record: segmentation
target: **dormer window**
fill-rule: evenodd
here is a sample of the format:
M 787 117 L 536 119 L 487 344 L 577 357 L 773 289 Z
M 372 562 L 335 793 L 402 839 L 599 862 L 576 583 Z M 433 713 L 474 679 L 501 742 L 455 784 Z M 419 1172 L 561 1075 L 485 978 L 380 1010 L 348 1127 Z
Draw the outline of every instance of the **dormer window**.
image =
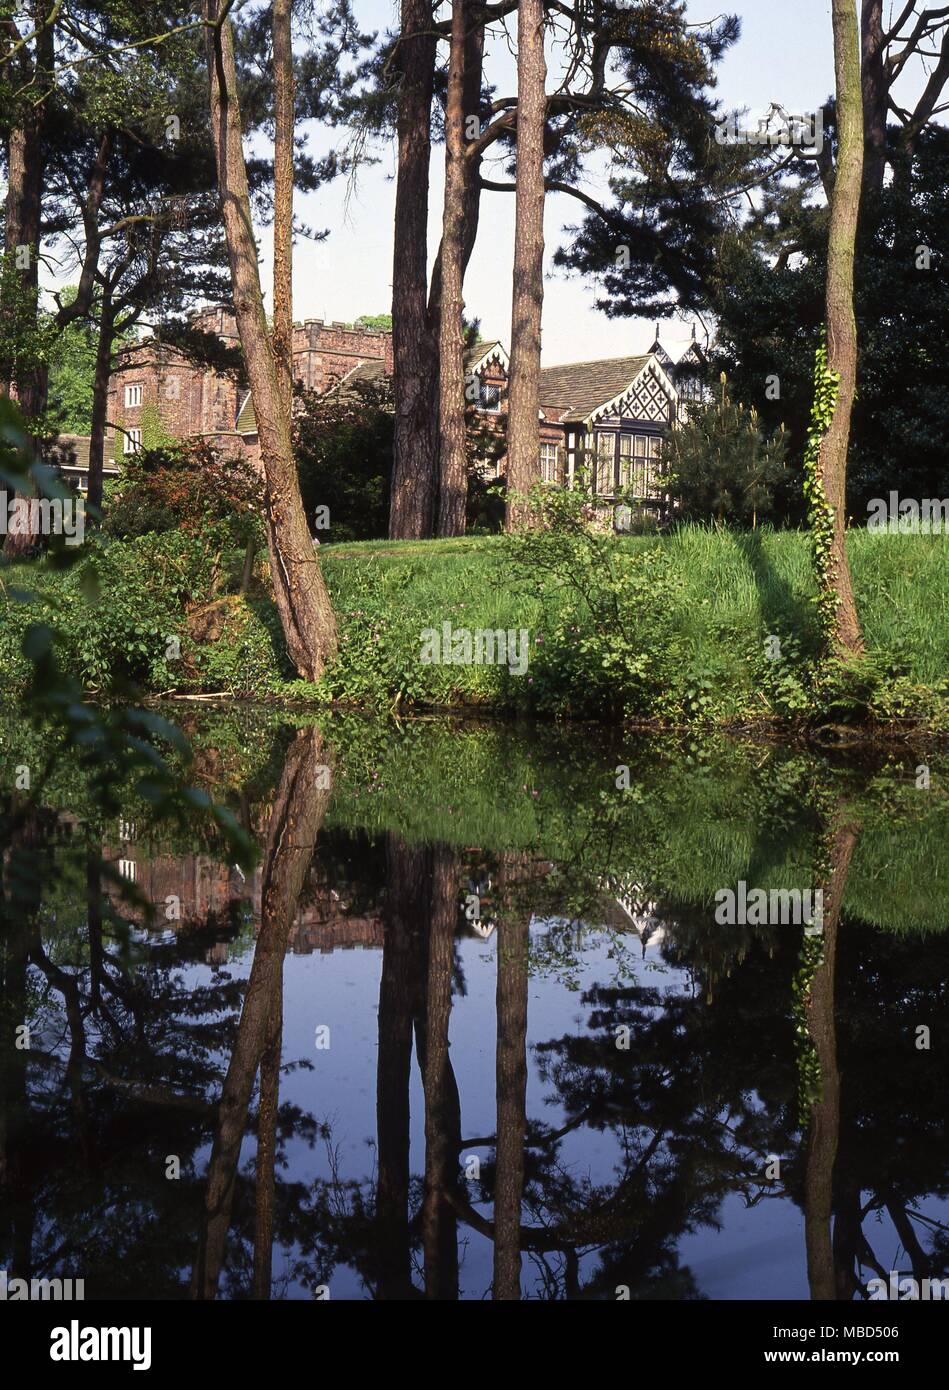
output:
M 494 413 L 500 413 L 500 386 L 495 383 L 490 383 L 482 381 L 479 405 L 482 410 Z

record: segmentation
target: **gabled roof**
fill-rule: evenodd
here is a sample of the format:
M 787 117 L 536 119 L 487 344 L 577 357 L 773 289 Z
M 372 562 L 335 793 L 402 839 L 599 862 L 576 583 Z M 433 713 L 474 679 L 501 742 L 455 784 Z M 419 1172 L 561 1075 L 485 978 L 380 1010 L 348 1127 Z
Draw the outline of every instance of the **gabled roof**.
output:
M 71 469 L 88 470 L 91 440 L 91 436 L 62 433 L 57 436 L 52 445 L 52 451 L 56 461 L 62 468 Z
M 502 343 L 498 340 L 477 342 L 465 350 L 464 357 L 464 366 L 466 373 L 476 373 L 493 358 L 497 358 L 506 372 L 509 367 L 509 357 Z
M 656 337 L 650 349 L 650 354 L 655 356 L 665 369 L 672 365 L 673 360 L 661 343 L 659 333 L 659 326 L 657 323 L 657 330 Z
M 330 385 L 322 395 L 329 395 L 337 392 L 344 393 L 347 385 L 356 381 L 382 381 L 386 375 L 383 359 L 370 359 L 364 362 L 359 363 Z M 251 393 L 247 391 L 239 410 L 235 427 L 237 433 L 244 435 L 257 434 L 257 423 Z
M 675 365 L 677 369 L 681 367 L 690 367 L 694 365 L 704 365 L 707 361 L 707 357 L 705 352 L 696 340 L 693 340 Z
M 545 411 L 555 410 L 561 412 L 561 419 L 566 422 L 579 422 L 587 419 L 596 411 L 623 394 L 652 359 L 648 354 L 634 357 L 602 359 L 541 369 L 540 377 L 540 402 Z

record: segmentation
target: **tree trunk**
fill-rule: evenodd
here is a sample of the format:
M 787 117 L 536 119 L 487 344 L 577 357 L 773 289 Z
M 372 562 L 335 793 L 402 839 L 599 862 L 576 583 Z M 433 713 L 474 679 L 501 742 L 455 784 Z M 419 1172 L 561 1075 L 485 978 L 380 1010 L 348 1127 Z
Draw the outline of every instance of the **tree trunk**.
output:
M 229 20 L 218 21 L 222 0 L 205 0 L 210 88 L 211 123 L 224 227 L 228 248 L 235 313 L 256 417 L 265 479 L 266 520 L 275 597 L 290 657 L 302 679 L 317 681 L 338 650 L 335 618 L 305 517 L 293 453 L 289 419 L 284 408 L 264 312 L 241 135 L 232 27 Z
M 886 133 L 889 87 L 884 66 L 883 0 L 862 0 L 862 94 L 865 136 L 865 155 L 864 188 L 868 194 L 879 194 L 883 188 L 886 164 Z
M 436 43 L 429 0 L 402 0 L 400 39 L 397 52 L 402 75 L 397 115 L 398 159 L 394 229 L 393 298 L 392 308 L 395 413 L 389 535 L 393 538 L 419 538 L 431 535 L 434 521 L 437 425 L 436 418 L 437 347 L 427 309 L 427 228 L 431 119 Z
M 820 1076 L 820 1094 L 811 1107 L 808 1125 L 804 1204 L 808 1279 L 812 1300 L 835 1300 L 839 1289 L 831 1228 L 833 1209 L 834 1174 L 840 1131 L 840 1076 L 837 1061 L 835 1005 L 835 971 L 837 940 L 846 884 L 859 831 L 856 824 L 843 823 L 835 830 L 831 850 L 831 877 L 824 889 L 822 959 L 810 987 L 806 1005 L 806 1026 L 816 1054 Z
M 521 1210 L 524 1175 L 524 1148 L 526 1120 L 529 916 L 515 906 L 497 925 L 497 984 L 496 1103 L 497 1127 L 494 1223 L 495 1228 L 493 1298 L 496 1302 L 521 1298 Z M 513 877 L 510 855 L 506 864 L 503 859 L 498 874 L 499 898 Z
M 453 0 L 451 37 L 445 119 L 446 161 L 443 228 L 441 247 L 441 300 L 439 312 L 439 486 L 437 536 L 464 535 L 467 497 L 467 475 L 465 451 L 465 420 L 463 316 L 463 245 L 466 185 L 464 81 L 465 75 L 465 35 L 469 7 L 465 0 Z
M 453 851 L 441 845 L 432 851 L 432 894 L 429 915 L 427 976 L 425 1010 L 425 1054 L 423 1070 L 425 1110 L 425 1175 L 422 1211 L 422 1230 L 426 1296 L 446 1302 L 456 1300 L 460 1291 L 456 1216 L 445 1195 L 456 1188 L 458 1159 L 461 1142 L 459 1095 L 450 1059 L 449 1040 L 454 959 L 454 935 L 457 917 L 457 861 Z
M 14 258 L 18 288 L 38 303 L 38 254 L 40 234 L 41 200 L 43 165 L 40 115 L 30 112 L 11 130 L 7 144 L 8 183 L 5 213 L 5 255 Z M 4 394 L 16 396 L 27 419 L 35 414 L 34 401 L 37 385 L 33 371 L 21 378 L 4 382 Z
M 275 125 L 274 148 L 274 250 L 273 273 L 273 352 L 276 365 L 278 383 L 289 428 L 292 399 L 292 269 L 295 101 L 291 22 L 291 0 L 274 0 L 272 19 Z
M 834 415 L 820 446 L 819 470 L 828 505 L 833 509 L 833 535 L 831 556 L 837 600 L 835 627 L 835 644 L 847 654 L 864 651 L 846 549 L 846 477 L 851 418 L 856 386 L 858 341 L 854 306 L 854 262 L 863 173 L 864 142 L 858 31 L 853 0 L 833 0 L 833 25 L 839 135 L 838 161 L 832 194 L 826 289 L 829 370 L 840 378 Z
M 463 120 L 464 151 L 463 176 L 464 185 L 461 242 L 461 271 L 462 283 L 476 240 L 480 213 L 482 152 L 475 136 L 469 137 L 467 125 L 470 118 L 480 118 L 485 26 L 476 22 L 467 0 L 467 26 L 464 43 Z M 441 336 L 442 272 L 444 236 L 433 266 L 428 304 L 429 321 L 436 336 Z M 432 362 L 434 380 L 427 387 L 434 403 L 433 410 L 439 412 L 439 390 L 440 354 Z M 438 458 L 437 494 L 440 499 L 445 488 L 443 458 Z M 467 475 L 464 486 L 467 498 Z M 462 363 L 465 348 L 462 343 Z
M 108 410 L 108 391 L 112 360 L 112 351 L 114 336 L 115 313 L 110 290 L 104 287 L 98 334 L 93 388 L 91 430 L 88 462 L 87 497 L 90 507 L 102 508 L 105 436 Z
M 49 9 L 48 0 L 35 0 L 29 22 L 36 28 L 35 53 L 32 62 L 25 56 L 30 49 L 20 49 L 13 61 L 14 84 L 28 89 L 7 140 L 7 190 L 5 212 L 5 251 L 7 255 L 27 254 L 26 263 L 20 266 L 19 284 L 32 298 L 38 310 L 38 263 L 41 231 L 43 180 L 45 163 L 44 134 L 48 105 L 43 97 L 51 82 L 54 62 L 54 43 L 53 26 L 46 23 Z M 35 368 L 18 381 L 4 384 L 8 395 L 13 388 L 26 419 L 33 419 L 44 413 L 46 402 L 46 368 Z
M 464 207 L 462 229 L 462 274 L 466 271 L 475 244 L 480 214 L 481 184 L 480 174 L 483 157 L 483 151 L 475 138 L 469 138 L 467 123 L 470 118 L 480 118 L 484 50 L 485 26 L 476 22 L 469 8 L 467 32 L 465 38 L 463 95 L 465 155 L 464 170 Z M 441 242 L 432 270 L 428 307 L 429 320 L 436 329 L 440 326 L 440 318 L 442 291 L 442 264 L 443 248 Z
M 36 31 L 35 54 L 31 65 L 24 59 L 14 70 L 22 84 L 29 89 L 7 141 L 7 191 L 5 213 L 5 251 L 7 255 L 25 254 L 26 262 L 20 267 L 19 284 L 31 299 L 34 319 L 39 310 L 38 267 L 42 218 L 42 198 L 45 159 L 44 136 L 48 104 L 43 98 L 51 85 L 54 62 L 54 26 L 47 23 L 49 8 L 48 0 L 36 0 L 31 17 Z M 2 394 L 15 396 L 27 422 L 38 422 L 47 409 L 48 369 L 45 364 L 34 361 L 18 380 L 2 382 Z M 26 531 L 7 534 L 2 551 L 11 558 L 23 557 L 32 551 L 38 539 Z
M 510 369 L 508 407 L 506 528 L 510 531 L 526 521 L 527 513 L 523 498 L 540 476 L 539 447 L 539 389 L 543 295 L 544 203 L 544 134 L 546 109 L 543 0 L 520 0 L 518 11 L 518 94 L 515 233 Z
M 261 922 L 235 1040 L 221 1094 L 216 1131 L 208 1167 L 204 1226 L 192 1275 L 191 1298 L 201 1300 L 215 1298 L 225 1254 L 242 1140 L 246 1129 L 254 1081 L 263 1060 L 277 1047 L 275 1029 L 282 1005 L 282 976 L 289 935 L 331 793 L 320 785 L 324 752 L 320 733 L 316 729 L 300 732 L 288 750 L 268 830 L 261 893 Z M 273 1054 L 269 1057 L 264 1105 L 276 1104 Z M 262 1282 L 264 1265 L 258 1233 L 255 1288 Z

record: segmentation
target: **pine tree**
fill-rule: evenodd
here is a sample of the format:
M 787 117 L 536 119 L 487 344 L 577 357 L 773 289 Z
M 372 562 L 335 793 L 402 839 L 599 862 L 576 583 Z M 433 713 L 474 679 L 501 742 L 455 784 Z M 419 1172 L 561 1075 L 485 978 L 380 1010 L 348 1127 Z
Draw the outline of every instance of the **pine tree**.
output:
M 661 461 L 667 476 L 663 485 L 677 504 L 676 515 L 684 520 L 714 520 L 720 525 L 726 522 L 756 525 L 758 520 L 772 510 L 776 494 L 784 480 L 787 445 L 783 430 L 768 438 L 762 431 L 758 414 L 732 400 L 724 374 L 716 397 L 695 412 L 663 445 Z

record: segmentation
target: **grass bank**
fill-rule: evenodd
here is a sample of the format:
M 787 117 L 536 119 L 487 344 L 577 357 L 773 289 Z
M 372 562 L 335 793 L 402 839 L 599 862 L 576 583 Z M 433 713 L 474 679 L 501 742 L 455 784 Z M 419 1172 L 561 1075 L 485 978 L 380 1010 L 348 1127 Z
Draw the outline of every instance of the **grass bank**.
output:
M 949 537 L 851 534 L 848 547 L 869 656 L 858 672 L 829 671 L 818 659 L 818 626 L 807 536 L 797 533 L 718 531 L 694 527 L 669 536 L 603 540 L 607 580 L 561 566 L 533 568 L 500 537 L 405 543 L 373 542 L 323 547 L 320 555 L 339 621 L 340 656 L 322 686 L 313 688 L 294 680 L 263 576 L 246 599 L 235 594 L 241 558 L 209 539 L 172 533 L 98 545 L 89 559 L 67 571 L 6 571 L 4 583 L 29 584 L 38 592 L 33 603 L 14 602 L 6 586 L 0 597 L 0 677 L 7 686 L 23 681 L 28 670 L 18 648 L 27 622 L 45 619 L 58 629 L 61 660 L 92 691 L 104 693 L 128 679 L 152 693 L 221 693 L 237 697 L 343 703 L 372 708 L 461 708 L 544 717 L 644 719 L 676 724 L 778 719 L 866 719 L 878 724 L 913 723 L 937 730 L 949 728 Z M 423 632 L 447 625 L 456 633 L 501 630 L 527 634 L 526 666 L 423 660 Z M 622 705 L 608 709 L 617 690 Z

